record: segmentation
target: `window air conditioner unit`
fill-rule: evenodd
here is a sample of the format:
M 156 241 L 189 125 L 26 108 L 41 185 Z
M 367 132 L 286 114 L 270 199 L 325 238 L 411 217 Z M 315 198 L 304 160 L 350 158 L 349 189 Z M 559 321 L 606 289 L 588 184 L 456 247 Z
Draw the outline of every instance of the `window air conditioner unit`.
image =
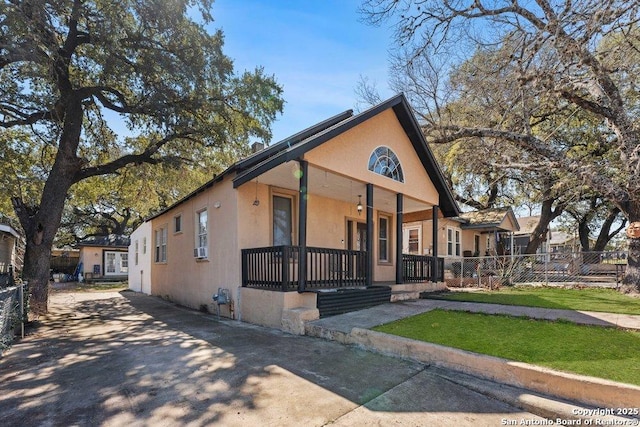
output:
M 207 258 L 208 256 L 207 251 L 207 247 L 199 247 L 194 249 L 194 257 L 197 258 Z

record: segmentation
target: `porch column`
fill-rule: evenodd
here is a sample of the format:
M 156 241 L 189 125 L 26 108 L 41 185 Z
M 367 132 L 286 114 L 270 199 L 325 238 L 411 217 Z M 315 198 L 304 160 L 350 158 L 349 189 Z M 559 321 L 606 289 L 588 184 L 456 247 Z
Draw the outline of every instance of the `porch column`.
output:
M 396 284 L 403 284 L 403 261 L 402 257 L 403 253 L 403 226 L 402 228 L 403 220 L 403 196 L 402 192 L 397 194 L 396 207 Z
M 373 251 L 374 230 L 373 223 L 373 184 L 368 183 L 366 186 L 366 224 L 367 228 L 366 245 L 367 256 L 366 279 L 367 286 L 371 286 L 373 281 L 373 264 L 374 260 Z
M 298 162 L 300 166 L 299 187 L 299 195 L 298 199 L 299 205 L 299 209 L 298 240 L 299 252 L 298 269 L 298 292 L 304 292 L 306 286 L 307 264 L 307 256 L 306 252 L 307 242 L 307 209 L 308 187 L 308 162 L 300 159 Z
M 438 218 L 439 206 L 434 205 L 432 211 L 432 244 L 433 248 L 432 253 L 433 260 L 432 271 L 432 275 L 431 282 L 437 282 L 439 277 L 438 268 Z

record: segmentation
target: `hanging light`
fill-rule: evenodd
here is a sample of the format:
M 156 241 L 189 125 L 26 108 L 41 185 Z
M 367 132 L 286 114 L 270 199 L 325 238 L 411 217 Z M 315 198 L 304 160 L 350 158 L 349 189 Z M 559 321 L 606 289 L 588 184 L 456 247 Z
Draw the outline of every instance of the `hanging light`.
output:
M 361 214 L 363 210 L 363 206 L 361 202 L 361 195 L 358 195 L 359 200 L 356 207 L 357 207 L 358 216 L 359 215 Z
M 260 202 L 258 198 L 258 179 L 256 179 L 256 192 L 255 199 L 253 203 L 253 206 L 257 206 L 256 207 L 260 205 Z

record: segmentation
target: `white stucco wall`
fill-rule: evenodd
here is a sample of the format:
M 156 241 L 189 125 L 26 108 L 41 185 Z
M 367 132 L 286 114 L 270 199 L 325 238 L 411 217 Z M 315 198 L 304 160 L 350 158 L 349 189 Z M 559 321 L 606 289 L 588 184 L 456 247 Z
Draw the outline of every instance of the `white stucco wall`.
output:
M 151 273 L 152 251 L 152 231 L 151 222 L 144 222 L 130 235 L 131 243 L 129 247 L 129 267 L 128 280 L 129 288 L 133 291 L 140 292 L 151 295 Z

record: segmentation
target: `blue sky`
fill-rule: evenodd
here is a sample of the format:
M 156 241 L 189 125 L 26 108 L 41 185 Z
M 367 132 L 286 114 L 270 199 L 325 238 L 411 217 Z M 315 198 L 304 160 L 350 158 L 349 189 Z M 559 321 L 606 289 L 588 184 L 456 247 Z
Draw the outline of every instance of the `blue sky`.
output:
M 386 98 L 394 95 L 387 88 L 388 54 L 391 44 L 392 31 L 387 27 L 373 27 L 362 22 L 358 12 L 359 0 L 216 0 L 213 5 L 214 27 L 222 29 L 225 36 L 225 54 L 234 60 L 236 71 L 252 70 L 257 66 L 262 66 L 268 75 L 274 75 L 284 90 L 283 96 L 286 102 L 283 113 L 272 127 L 273 135 L 272 143 L 283 139 L 326 118 L 357 106 L 355 89 L 361 75 L 375 83 L 382 97 Z

